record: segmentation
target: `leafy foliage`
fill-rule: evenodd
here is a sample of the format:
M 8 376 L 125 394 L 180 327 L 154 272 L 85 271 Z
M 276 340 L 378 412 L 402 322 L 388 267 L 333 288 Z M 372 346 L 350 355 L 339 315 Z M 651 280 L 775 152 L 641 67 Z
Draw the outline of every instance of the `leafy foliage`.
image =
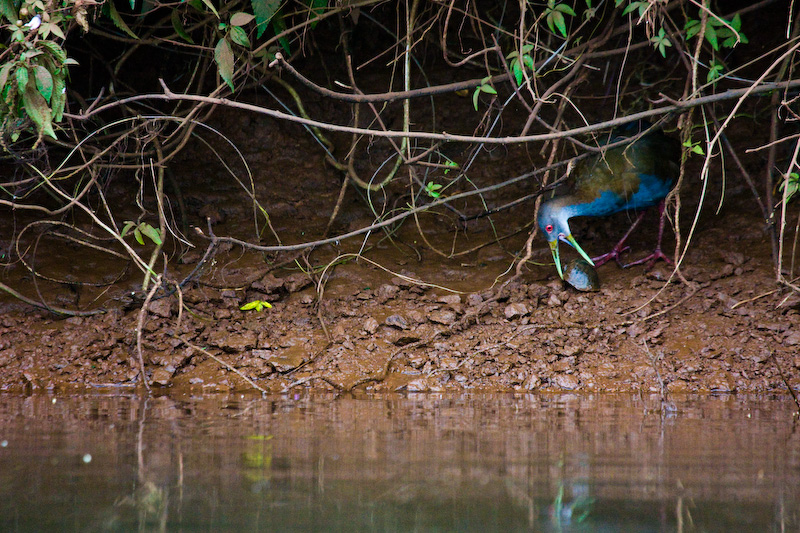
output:
M 745 35 L 741 32 L 741 18 L 737 13 L 729 22 L 717 16 L 708 18 L 704 34 L 704 38 L 712 47 L 716 51 L 720 51 L 720 40 L 722 40 L 721 46 L 725 48 L 733 48 L 740 43 L 746 44 L 749 42 Z M 686 22 L 684 29 L 686 33 L 686 39 L 689 40 L 698 34 L 702 28 L 701 20 L 691 19 Z
M 797 192 L 800 191 L 800 175 L 795 172 L 791 172 L 780 184 L 779 188 L 782 194 L 785 195 L 787 202 L 790 201 Z
M 672 47 L 672 44 L 670 40 L 667 36 L 664 29 L 660 27 L 658 34 L 650 38 L 650 40 L 654 46 L 665 59 L 666 55 L 666 47 Z
M 638 17 L 641 19 L 645 14 L 650 7 L 650 2 L 646 1 L 630 1 L 628 5 L 623 9 L 622 15 L 624 16 L 629 14 L 635 11 L 638 11 Z M 618 7 L 626 0 L 615 0 L 615 6 Z
M 564 3 L 555 4 L 555 0 L 548 0 L 548 6 L 545 11 L 544 14 L 547 25 L 551 32 L 555 33 L 556 27 L 564 38 L 568 38 L 565 15 L 573 17 L 577 15 L 572 8 L 568 4 Z
M 221 77 L 228 85 L 232 91 L 234 90 L 233 77 L 234 61 L 234 57 L 232 49 L 227 39 L 221 38 L 217 43 L 214 53 L 214 58 L 217 64 L 219 73 Z
M 491 86 L 490 81 L 490 77 L 485 77 L 482 82 L 475 90 L 473 94 L 473 106 L 477 112 L 478 106 L 478 100 L 480 93 L 484 93 L 489 94 L 496 95 L 497 91 Z
M 690 140 L 686 140 L 683 144 L 689 151 L 693 153 L 701 156 L 705 156 L 705 152 L 702 147 L 700 142 L 693 142 Z
M 251 2 L 256 22 L 257 32 L 257 38 L 260 39 L 268 27 L 270 22 L 280 8 L 281 4 L 280 0 L 253 0 Z
M 425 188 L 426 193 L 433 198 L 438 198 L 442 195 L 439 191 L 444 187 L 442 185 L 434 182 L 427 182 Z
M 532 44 L 526 44 L 521 47 L 521 52 L 516 50 L 510 53 L 505 58 L 510 61 L 509 68 L 513 75 L 518 86 L 522 85 L 524 78 L 524 69 L 528 69 L 532 74 L 534 70 L 534 62 L 530 53 L 534 48 Z
M 159 247 L 163 244 L 163 236 L 160 231 L 148 223 L 144 222 L 136 223 L 137 222 L 127 221 L 119 235 L 124 238 L 132 229 L 135 240 L 141 245 L 145 245 L 144 237 L 148 238 Z

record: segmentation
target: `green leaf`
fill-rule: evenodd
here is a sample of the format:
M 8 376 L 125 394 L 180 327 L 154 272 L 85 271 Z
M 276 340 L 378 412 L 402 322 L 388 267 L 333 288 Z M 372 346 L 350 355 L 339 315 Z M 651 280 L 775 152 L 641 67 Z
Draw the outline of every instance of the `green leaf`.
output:
M 144 245 L 145 243 L 141 233 L 140 227 L 138 226 L 134 228 L 134 237 L 137 242 L 141 245 Z
M 139 226 L 141 232 L 157 245 L 159 246 L 163 244 L 162 237 L 160 231 L 155 228 L 151 225 L 147 223 L 141 223 Z
M 567 36 L 565 19 L 562 13 L 558 11 L 552 11 L 547 15 L 546 21 L 551 32 L 555 33 L 554 26 L 559 30 L 562 35 L 566 38 Z
M 266 308 L 271 308 L 273 307 L 269 302 L 261 300 L 255 300 L 248 302 L 240 307 L 240 310 L 243 311 L 255 310 L 259 312 Z
M 10 62 L 6 62 L 0 69 L 0 91 L 3 91 L 5 89 L 11 70 L 14 66 L 14 63 Z
M 449 159 L 448 159 L 444 166 L 448 167 L 444 170 L 444 175 L 449 174 L 450 170 L 454 170 L 459 168 L 459 166 L 456 162 Z
M 7 19 L 9 23 L 13 24 L 18 18 L 18 14 L 13 1 L 11 0 L 0 0 L 0 13 Z
M 489 84 L 490 78 L 489 76 L 483 78 L 481 84 L 475 90 L 473 94 L 473 106 L 477 112 L 478 107 L 478 103 L 479 93 L 484 92 L 490 94 L 497 94 L 496 90 Z
M 56 137 L 52 129 L 51 118 L 51 112 L 44 99 L 34 88 L 30 87 L 22 94 L 22 102 L 26 113 L 31 119 L 37 127 L 38 132 L 43 130 L 54 138 Z
M 559 11 L 565 14 L 572 16 L 576 16 L 576 13 L 574 11 L 569 5 L 565 4 L 559 4 L 554 7 L 554 10 Z
M 251 0 L 251 4 L 255 15 L 257 27 L 257 38 L 260 38 L 266 30 L 272 18 L 278 11 L 281 5 L 281 0 Z
M 18 86 L 19 92 L 25 92 L 29 79 L 29 75 L 27 67 L 21 65 L 16 69 L 15 74 Z
M 230 19 L 230 24 L 233 26 L 244 26 L 248 24 L 255 19 L 254 15 L 248 13 L 242 12 L 237 12 L 232 15 Z
M 173 8 L 171 15 L 171 21 L 173 28 L 178 36 L 190 44 L 194 44 L 194 42 L 190 35 L 186 31 L 181 20 L 178 9 Z
M 44 52 L 40 50 L 36 49 L 29 49 L 22 53 L 20 57 L 22 61 L 27 62 L 28 62 L 28 60 L 43 54 Z
M 120 236 L 124 238 L 130 230 L 136 226 L 136 223 L 131 221 L 126 221 L 126 222 L 120 234 Z
M 626 15 L 639 8 L 639 2 L 631 2 L 623 11 L 622 16 Z M 621 2 L 619 2 L 616 4 L 618 7 Z
M 286 24 L 282 15 L 279 13 L 273 18 L 272 23 L 273 29 L 276 35 L 280 34 L 287 29 Z M 277 40 L 286 53 L 287 57 L 291 55 L 290 43 L 284 35 Z
M 511 65 L 511 70 L 513 75 L 518 86 L 522 85 L 523 79 L 524 79 L 523 70 L 518 60 L 514 60 Z
M 217 10 L 211 1 L 212 0 L 202 0 L 203 4 L 204 4 L 213 12 L 215 16 L 219 19 L 219 14 Z
M 55 139 L 56 135 L 52 126 L 52 115 L 51 110 L 41 94 L 33 87 L 29 87 L 24 92 L 22 96 L 22 102 L 26 113 L 31 119 L 37 127 L 37 130 Z
M 783 195 L 785 192 L 786 199 L 787 201 L 791 199 L 800 189 L 800 176 L 795 172 L 791 172 L 780 184 L 779 189 Z
M 425 187 L 426 193 L 431 197 L 438 198 L 442 195 L 438 191 L 444 187 L 440 184 L 432 182 L 428 182 Z
M 683 143 L 683 147 L 689 148 L 691 152 L 703 156 L 705 155 L 704 151 L 699 142 L 693 144 L 689 139 Z
M 53 41 L 47 40 L 39 41 L 38 45 L 48 51 L 53 58 L 57 61 L 58 64 L 63 64 L 67 60 L 67 56 L 66 52 L 62 49 L 60 45 Z
M 535 65 L 533 59 L 530 55 L 525 54 L 522 58 L 523 62 L 523 63 L 527 68 L 533 72 L 535 71 Z
M 734 31 L 738 33 L 740 31 L 741 27 L 741 18 L 739 14 L 737 13 L 730 22 L 730 24 Z
M 723 65 L 713 60 L 710 65 L 708 74 L 707 75 L 707 83 L 711 83 L 721 77 L 724 68 Z
M 50 103 L 53 89 L 53 78 L 48 69 L 40 65 L 34 66 L 34 77 L 37 88 L 48 104 Z
M 311 8 L 312 18 L 316 19 L 323 14 L 328 4 L 328 0 L 310 0 L 309 5 Z M 319 21 L 315 19 L 310 25 L 312 29 L 315 28 Z
M 60 70 L 53 78 L 53 92 L 50 104 L 51 106 L 53 117 L 53 121 L 57 123 L 62 120 L 66 102 L 66 91 L 65 74 L 63 70 Z
M 49 31 L 53 33 L 55 35 L 63 40 L 66 40 L 65 34 L 63 32 L 60 27 L 56 24 L 51 22 L 48 26 Z
M 643 18 L 644 14 L 650 5 L 648 1 L 631 1 L 627 7 L 623 11 L 623 16 L 638 10 L 638 14 L 639 18 Z M 615 5 L 619 6 L 619 2 Z
M 686 32 L 686 39 L 688 40 L 695 36 L 701 30 L 701 25 L 699 20 L 688 20 L 684 28 Z
M 114 25 L 128 35 L 134 39 L 139 39 L 137 35 L 132 31 L 121 17 L 115 6 L 113 1 L 103 3 L 103 9 Z M 55 30 L 57 26 L 53 25 L 50 30 L 57 34 Z
M 663 57 L 666 57 L 665 49 L 672 46 L 672 44 L 668 37 L 667 37 L 664 29 L 660 28 L 658 35 L 651 37 L 650 40 Z
M 218 42 L 215 48 L 215 52 L 214 57 L 217 64 L 220 76 L 228 85 L 233 93 L 234 87 L 232 78 L 233 74 L 234 60 L 234 56 L 230 45 L 226 39 L 222 38 Z
M 741 19 L 739 14 L 736 14 L 730 22 L 733 31 L 727 28 L 722 28 L 725 30 L 727 37 L 721 46 L 733 49 L 738 43 L 746 44 L 749 42 L 745 35 L 741 31 Z
M 241 46 L 247 48 L 251 47 L 250 41 L 247 34 L 243 28 L 236 26 L 230 28 L 229 36 L 230 35 L 232 41 Z
M 719 51 L 719 46 L 717 38 L 717 34 L 716 30 L 713 25 L 707 24 L 705 33 L 705 37 L 715 51 Z

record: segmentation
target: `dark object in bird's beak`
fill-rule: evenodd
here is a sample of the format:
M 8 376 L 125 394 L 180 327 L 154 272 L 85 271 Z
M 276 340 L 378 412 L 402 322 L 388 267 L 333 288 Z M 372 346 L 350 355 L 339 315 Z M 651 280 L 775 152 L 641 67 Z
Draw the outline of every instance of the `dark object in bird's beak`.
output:
M 580 291 L 598 291 L 600 288 L 600 282 L 599 277 L 595 269 L 584 259 L 579 258 L 571 260 L 564 268 L 564 280 L 571 286 Z
M 564 279 L 564 277 L 560 260 L 560 256 L 558 246 L 558 240 L 560 240 L 571 246 L 593 267 L 594 265 L 593 261 L 588 255 L 580 246 L 571 234 L 564 236 L 560 234 L 558 239 L 549 242 L 550 249 L 558 272 L 561 279 Z

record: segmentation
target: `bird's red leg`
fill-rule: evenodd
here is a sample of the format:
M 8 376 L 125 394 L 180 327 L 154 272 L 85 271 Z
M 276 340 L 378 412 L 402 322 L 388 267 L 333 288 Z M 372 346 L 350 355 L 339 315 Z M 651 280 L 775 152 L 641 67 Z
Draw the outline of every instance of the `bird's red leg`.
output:
M 629 250 L 629 247 L 625 246 L 624 245 L 627 239 L 634 230 L 641 222 L 646 212 L 642 211 L 626 233 L 614 247 L 611 251 L 607 253 L 592 259 L 596 267 L 599 266 L 607 262 L 612 259 L 616 260 L 619 265 L 624 268 L 625 265 L 621 265 L 620 258 L 621 254 Z
M 658 259 L 662 259 L 671 266 L 674 262 L 662 252 L 661 245 L 666 219 L 664 212 L 665 208 L 665 203 L 663 200 L 659 205 L 659 215 L 660 219 L 657 245 L 654 251 L 648 256 L 642 259 L 627 264 L 622 268 L 625 268 L 636 265 L 647 263 L 646 270 L 650 270 Z

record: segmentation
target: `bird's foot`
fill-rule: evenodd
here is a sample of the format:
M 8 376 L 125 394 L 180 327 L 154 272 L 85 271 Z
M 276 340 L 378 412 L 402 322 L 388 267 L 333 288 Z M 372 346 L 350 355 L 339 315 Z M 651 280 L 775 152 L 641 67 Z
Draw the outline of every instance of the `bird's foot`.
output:
M 622 264 L 620 259 L 622 254 L 628 252 L 631 248 L 628 246 L 621 247 L 618 245 L 613 248 L 610 252 L 591 259 L 595 266 L 598 267 L 613 259 L 617 262 L 620 267 L 625 268 L 623 267 L 627 266 Z
M 663 253 L 660 247 L 657 247 L 650 255 L 644 258 L 627 264 L 622 267 L 627 268 L 633 266 L 646 263 L 646 267 L 645 270 L 648 271 L 653 268 L 656 262 L 660 259 L 664 261 L 669 265 L 673 265 L 673 261 Z

